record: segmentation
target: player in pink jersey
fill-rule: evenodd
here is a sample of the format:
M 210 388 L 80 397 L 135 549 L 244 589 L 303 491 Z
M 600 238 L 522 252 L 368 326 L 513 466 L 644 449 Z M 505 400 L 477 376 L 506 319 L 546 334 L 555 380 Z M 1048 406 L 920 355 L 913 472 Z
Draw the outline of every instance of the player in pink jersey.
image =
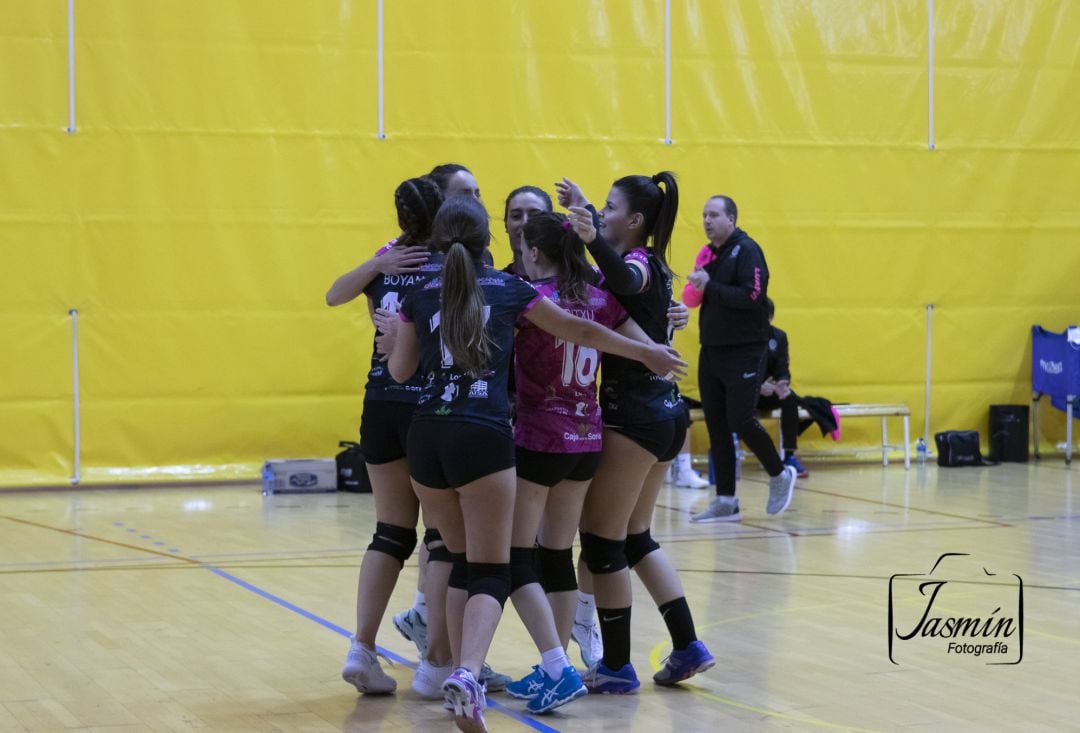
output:
M 577 586 L 571 550 L 587 488 L 599 462 L 602 428 L 595 384 L 600 352 L 553 336 L 521 318 L 515 344 L 517 491 L 511 547 L 511 599 L 542 654 L 542 661 L 528 677 L 507 686 L 508 695 L 531 700 L 542 690 L 541 668 L 567 664 L 564 650 L 569 641 L 575 611 Z M 523 228 L 522 264 L 535 289 L 570 313 L 648 344 L 648 336 L 633 322 L 611 294 L 592 285 L 597 276 L 585 259 L 583 242 L 571 228 L 565 215 L 534 211 Z

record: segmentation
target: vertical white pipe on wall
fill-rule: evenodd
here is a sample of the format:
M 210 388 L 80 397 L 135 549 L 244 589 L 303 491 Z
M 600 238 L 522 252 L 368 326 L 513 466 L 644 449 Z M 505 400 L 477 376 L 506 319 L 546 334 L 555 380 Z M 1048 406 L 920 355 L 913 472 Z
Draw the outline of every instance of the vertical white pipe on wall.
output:
M 926 312 L 927 316 L 926 323 L 927 336 L 926 359 L 925 392 L 924 417 L 924 425 L 923 436 L 927 443 L 927 448 L 929 452 L 932 444 L 930 432 L 931 386 L 932 358 L 932 319 L 935 305 L 931 303 L 926 305 Z
M 935 150 L 934 131 L 934 23 L 933 0 L 928 0 L 928 150 Z
M 377 103 L 378 111 L 378 127 L 377 138 L 381 140 L 386 138 L 384 119 L 384 5 L 383 0 L 378 0 L 377 7 L 377 47 L 378 99 Z
M 68 34 L 69 72 L 68 76 L 69 90 L 69 120 L 68 125 L 65 131 L 72 135 L 76 132 L 75 111 L 75 53 L 74 30 L 74 0 L 68 0 Z
M 665 0 L 665 134 L 664 143 L 672 146 L 671 99 L 671 0 Z
M 80 402 L 80 389 L 78 349 L 78 311 L 70 308 L 69 313 L 72 329 L 72 353 L 73 387 L 74 446 L 73 451 L 73 475 L 70 479 L 71 484 L 79 484 L 81 476 L 81 467 L 80 463 L 81 447 Z

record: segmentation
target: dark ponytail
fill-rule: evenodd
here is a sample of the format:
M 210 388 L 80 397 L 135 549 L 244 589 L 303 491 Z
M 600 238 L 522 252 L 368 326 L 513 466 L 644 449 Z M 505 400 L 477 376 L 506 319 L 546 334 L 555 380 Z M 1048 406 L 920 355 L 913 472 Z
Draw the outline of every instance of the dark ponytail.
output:
M 486 332 L 484 316 L 485 301 L 477 280 L 477 263 L 483 256 L 490 240 L 489 219 L 486 210 L 479 201 L 471 197 L 458 196 L 447 200 L 438 211 L 432 229 L 432 248 L 445 254 L 440 295 L 440 322 L 439 329 L 443 342 L 457 367 L 465 372 L 476 375 L 485 370 L 491 356 L 491 346 Z
M 547 260 L 558 268 L 560 297 L 569 301 L 583 303 L 587 300 L 588 286 L 593 280 L 593 273 L 585 257 L 585 245 L 570 225 L 568 218 L 564 215 L 548 212 L 536 212 L 530 216 L 523 229 L 525 247 L 536 247 Z
M 442 193 L 434 181 L 427 177 L 419 177 L 403 181 L 395 190 L 394 199 L 399 222 L 402 228 L 402 235 L 398 240 L 398 245 L 409 245 L 424 244 L 430 239 L 433 221 L 443 201 Z
M 440 323 L 439 328 L 442 340 L 450 354 L 456 367 L 469 374 L 478 375 L 485 370 L 490 360 L 491 348 L 486 332 L 484 314 L 485 301 L 477 280 L 476 268 L 463 243 L 454 242 L 447 251 L 443 271 L 443 279 L 440 297 Z
M 674 228 L 678 209 L 678 188 L 675 174 L 669 171 L 661 171 L 650 178 L 640 175 L 626 176 L 615 181 L 613 185 L 621 190 L 627 199 L 630 213 L 641 213 L 644 218 L 644 229 L 646 236 L 652 238 L 653 251 L 666 273 L 671 274 L 666 255 Z

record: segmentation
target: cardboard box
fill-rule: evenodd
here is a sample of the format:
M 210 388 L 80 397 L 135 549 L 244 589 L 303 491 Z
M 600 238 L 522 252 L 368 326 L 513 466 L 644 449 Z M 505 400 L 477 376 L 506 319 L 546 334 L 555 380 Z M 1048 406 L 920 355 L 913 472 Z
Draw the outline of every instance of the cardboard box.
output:
M 312 459 L 273 459 L 266 461 L 262 470 L 263 494 L 306 493 L 332 492 L 337 490 L 336 464 L 334 460 Z

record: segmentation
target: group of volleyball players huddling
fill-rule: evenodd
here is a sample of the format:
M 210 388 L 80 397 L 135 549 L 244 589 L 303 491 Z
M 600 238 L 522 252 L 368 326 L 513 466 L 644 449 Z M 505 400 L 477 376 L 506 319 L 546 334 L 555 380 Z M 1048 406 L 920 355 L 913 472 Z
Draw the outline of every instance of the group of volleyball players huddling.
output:
M 492 266 L 490 221 L 474 177 L 464 166 L 448 164 L 398 185 L 394 196 L 401 233 L 365 262 L 338 278 L 326 296 L 332 306 L 366 295 L 376 332 L 359 433 L 375 501 L 377 528 L 359 569 L 356 628 L 341 676 L 363 694 L 393 693 L 397 684 L 380 666 L 374 640 L 400 572 L 418 544 L 418 518 L 425 520 L 417 603 L 392 619 L 398 630 L 416 644 L 421 658 L 411 687 L 422 697 L 444 700 L 462 731 L 483 731 L 487 693 L 504 690 L 539 715 L 590 693 L 631 694 L 641 685 L 630 661 L 632 592 L 629 570 L 634 569 L 653 598 L 670 633 L 673 650 L 653 679 L 657 685 L 673 685 L 713 666 L 714 660 L 697 636 L 678 573 L 650 532 L 653 508 L 669 464 L 681 450 L 688 426 L 687 412 L 675 382 L 687 367 L 670 345 L 672 329 L 686 325 L 687 309 L 672 300 L 672 276 L 666 258 L 678 206 L 678 187 L 672 173 L 618 178 L 600 207 L 594 207 L 570 179 L 554 184 L 558 202 L 569 214 L 553 213 L 552 198 L 539 187 L 523 186 L 510 193 L 503 212 L 514 261 L 501 271 Z M 518 680 L 496 673 L 484 661 L 508 597 L 538 649 L 538 664 Z M 571 637 L 579 644 L 586 668 L 579 673 L 566 655 Z M 571 544 L 580 534 L 581 553 L 576 573 Z

